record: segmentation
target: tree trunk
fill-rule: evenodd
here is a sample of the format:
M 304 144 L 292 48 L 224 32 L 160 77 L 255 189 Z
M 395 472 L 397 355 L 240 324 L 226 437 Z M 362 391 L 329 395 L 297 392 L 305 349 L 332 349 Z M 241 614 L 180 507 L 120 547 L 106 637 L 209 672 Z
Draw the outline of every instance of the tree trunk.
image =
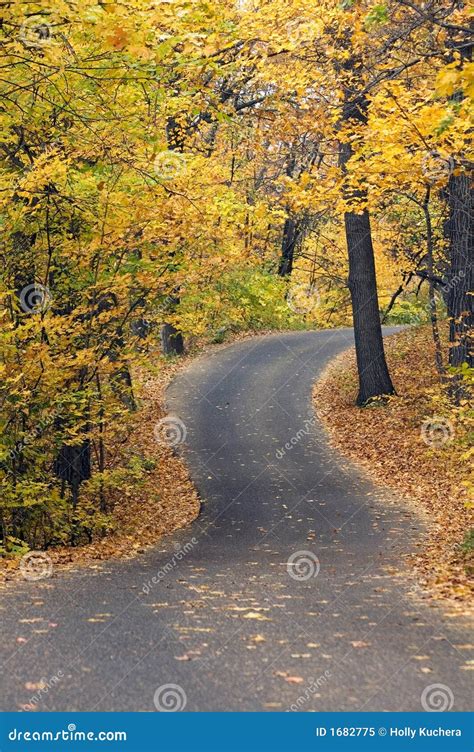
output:
M 371 399 L 395 393 L 385 358 L 378 302 L 374 256 L 368 211 L 362 213 L 346 212 L 345 217 L 346 236 L 349 260 L 349 286 L 352 302 L 355 343 L 359 378 L 359 393 L 357 399 L 357 405 L 364 405 Z
M 131 373 L 127 363 L 123 362 L 122 363 L 119 368 L 112 374 L 110 379 L 112 388 L 124 405 L 133 413 L 137 408 L 133 388 L 133 383 Z M 109 359 L 113 362 L 113 358 Z
M 53 468 L 55 473 L 63 482 L 67 482 L 70 486 L 72 497 L 72 507 L 73 511 L 71 525 L 71 545 L 75 545 L 78 538 L 79 531 L 76 516 L 76 511 L 79 499 L 79 491 L 81 483 L 91 477 L 91 447 L 89 439 L 85 439 L 81 444 L 75 445 L 62 445 L 54 462 Z
M 285 222 L 282 240 L 282 253 L 279 264 L 278 275 L 283 277 L 291 275 L 293 267 L 294 254 L 299 235 L 297 222 L 293 218 L 288 217 Z
M 161 336 L 162 352 L 166 355 L 181 355 L 184 351 L 184 343 L 182 335 L 171 323 L 166 323 L 162 326 L 160 336 Z
M 160 334 L 163 355 L 180 355 L 184 353 L 184 340 L 182 335 L 173 324 L 166 322 L 162 326 Z M 166 130 L 168 147 L 170 151 L 184 152 L 186 140 L 186 129 L 181 125 L 175 117 L 170 116 L 167 121 Z M 176 295 L 170 298 L 169 303 L 172 310 L 176 309 L 180 302 L 179 295 L 179 289 L 176 289 Z
M 441 337 L 440 333 L 436 300 L 436 292 L 434 278 L 435 274 L 434 253 L 434 243 L 432 222 L 430 209 L 431 189 L 428 185 L 423 208 L 426 226 L 426 241 L 427 245 L 426 264 L 428 274 L 429 294 L 429 304 L 430 316 L 435 353 L 435 363 L 440 378 L 444 383 L 445 377 L 445 370 L 443 360 Z
M 474 239 L 473 235 L 474 191 L 472 184 L 472 162 L 466 159 L 466 164 L 456 164 L 456 170 L 450 177 L 447 188 L 447 196 L 449 211 L 449 218 L 445 226 L 445 231 L 449 241 L 450 258 L 449 279 L 447 285 L 446 301 L 450 332 L 449 365 L 458 369 L 465 363 L 470 367 L 474 367 L 473 340 L 474 312 Z M 452 48 L 453 54 L 449 56 L 452 63 L 455 59 L 454 50 L 458 49 L 460 58 L 457 68 L 462 69 L 465 64 L 472 62 L 473 43 L 466 44 L 466 40 L 458 38 L 455 29 L 450 29 L 448 37 L 448 46 Z M 449 390 L 456 403 L 466 396 L 460 374 L 455 374 Z M 455 105 L 460 103 L 466 94 L 463 90 L 456 90 L 450 99 Z
M 449 362 L 451 366 L 459 367 L 466 362 L 470 367 L 474 367 L 473 344 L 474 310 L 474 297 L 471 293 L 474 289 L 474 237 L 473 224 L 474 194 L 469 173 L 450 176 L 448 187 L 448 202 L 450 210 L 450 217 L 445 227 L 450 243 L 450 265 L 447 295 L 447 308 L 450 325 L 450 343 Z
M 394 393 L 394 389 L 387 366 L 384 349 L 377 291 L 376 273 L 369 214 L 365 209 L 359 212 L 346 211 L 344 217 L 349 266 L 349 286 L 352 302 L 354 332 L 359 382 L 359 391 L 356 403 L 361 406 L 373 399 Z M 343 126 L 352 121 L 358 124 L 367 122 L 366 110 L 367 106 L 365 99 L 354 101 L 349 98 L 351 93 L 347 92 L 342 121 Z M 341 143 L 340 158 L 340 165 L 345 176 L 347 173 L 347 165 L 352 155 L 352 148 L 349 142 Z M 345 199 L 355 199 L 364 203 L 367 195 L 365 189 L 360 188 L 356 191 L 349 191 L 346 186 Z
M 107 351 L 108 360 L 112 363 L 119 361 L 119 366 L 111 375 L 110 381 L 112 389 L 126 407 L 132 412 L 136 410 L 136 403 L 133 390 L 133 385 L 131 373 L 128 365 L 125 360 L 120 361 L 121 355 L 124 351 L 125 345 L 124 333 L 122 327 L 118 326 L 115 333 L 112 337 L 110 345 Z
M 63 444 L 59 450 L 56 460 L 54 462 L 54 473 L 61 479 L 66 481 L 72 486 L 77 485 L 91 477 L 91 460 L 90 441 L 87 439 L 79 444 L 73 445 L 69 445 Z

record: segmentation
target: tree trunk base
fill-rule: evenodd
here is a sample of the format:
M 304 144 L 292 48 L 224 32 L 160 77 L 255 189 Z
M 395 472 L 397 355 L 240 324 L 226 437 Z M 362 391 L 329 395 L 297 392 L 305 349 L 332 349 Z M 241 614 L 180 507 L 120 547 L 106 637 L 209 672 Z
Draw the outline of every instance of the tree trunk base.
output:
M 162 326 L 160 334 L 163 355 L 180 355 L 184 353 L 184 341 L 181 333 L 171 324 L 166 323 Z

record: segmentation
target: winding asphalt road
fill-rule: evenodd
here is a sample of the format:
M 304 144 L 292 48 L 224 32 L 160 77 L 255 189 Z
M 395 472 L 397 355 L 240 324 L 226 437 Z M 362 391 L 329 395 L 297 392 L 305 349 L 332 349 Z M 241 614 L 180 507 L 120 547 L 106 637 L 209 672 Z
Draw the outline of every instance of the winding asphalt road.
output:
M 154 711 L 155 703 L 184 705 L 189 711 L 324 710 L 420 711 L 429 704 L 467 711 L 470 697 L 466 627 L 423 599 L 403 560 L 418 542 L 424 526 L 411 509 L 361 478 L 357 471 L 329 448 L 323 431 L 312 415 L 310 395 L 314 379 L 333 356 L 353 343 L 350 329 L 330 332 L 277 334 L 240 342 L 194 362 L 169 388 L 169 406 L 187 425 L 185 456 L 204 501 L 201 515 L 191 527 L 172 536 L 137 558 L 59 574 L 44 581 L 17 583 L 2 594 L 4 710 L 16 710 L 34 701 L 37 710 Z M 37 693 L 42 681 L 48 690 Z

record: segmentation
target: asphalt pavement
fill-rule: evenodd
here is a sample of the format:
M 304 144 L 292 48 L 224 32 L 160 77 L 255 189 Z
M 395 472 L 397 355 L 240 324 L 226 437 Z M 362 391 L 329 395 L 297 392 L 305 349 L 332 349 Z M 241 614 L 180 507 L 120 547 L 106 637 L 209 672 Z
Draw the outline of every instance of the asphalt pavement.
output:
M 66 711 L 149 711 L 160 710 L 219 711 L 415 711 L 431 709 L 469 710 L 472 687 L 467 669 L 469 634 L 465 623 L 425 597 L 405 558 L 419 546 L 425 525 L 412 506 L 366 480 L 357 469 L 328 446 L 326 434 L 312 412 L 311 389 L 317 375 L 335 355 L 352 344 L 352 330 L 276 334 L 245 340 L 195 360 L 171 385 L 168 392 L 169 409 L 185 442 L 180 446 L 203 501 L 202 512 L 193 525 L 165 539 L 133 560 L 113 561 L 67 572 L 54 572 L 51 578 L 35 582 L 14 582 L 2 594 L 3 639 L 1 645 L 3 710 L 28 709 Z

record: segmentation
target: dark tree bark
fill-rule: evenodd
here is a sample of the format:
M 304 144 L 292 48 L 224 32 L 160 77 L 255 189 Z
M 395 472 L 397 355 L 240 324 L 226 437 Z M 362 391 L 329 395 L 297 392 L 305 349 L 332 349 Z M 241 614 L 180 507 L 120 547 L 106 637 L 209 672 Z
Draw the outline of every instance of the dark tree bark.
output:
M 166 312 L 164 316 L 165 321 L 160 330 L 160 336 L 163 355 L 180 355 L 184 353 L 184 339 L 180 331 L 172 324 L 166 321 Z M 179 297 L 176 295 L 168 296 L 166 308 L 168 313 L 174 311 L 179 304 Z
M 54 462 L 53 468 L 55 473 L 63 482 L 63 489 L 66 482 L 71 489 L 73 514 L 71 525 L 71 534 L 70 541 L 71 545 L 75 546 L 79 535 L 78 523 L 75 513 L 79 500 L 79 492 L 81 483 L 91 477 L 91 448 L 90 441 L 87 439 L 80 444 L 71 446 L 69 445 L 62 445 Z
M 299 231 L 297 222 L 294 218 L 288 217 L 285 222 L 282 240 L 282 252 L 279 265 L 278 275 L 283 277 L 291 275 L 293 267 L 295 249 L 299 238 Z
M 291 275 L 292 271 L 296 245 L 299 237 L 299 229 L 297 220 L 293 216 L 288 216 L 285 221 L 283 232 L 281 248 L 281 254 L 278 271 L 278 275 L 283 277 Z M 294 153 L 290 153 L 285 170 L 287 176 L 291 178 L 294 176 L 296 167 L 296 158 Z
M 445 230 L 450 246 L 450 263 L 447 287 L 446 302 L 450 328 L 450 337 L 449 364 L 457 369 L 465 363 L 470 367 L 474 366 L 473 341 L 474 313 L 474 269 L 474 235 L 473 224 L 474 202 L 474 190 L 472 184 L 472 163 L 461 156 L 449 180 L 447 188 L 447 199 L 449 210 L 449 218 L 445 226 Z M 472 29 L 453 29 L 449 30 L 447 45 L 453 51 L 450 56 L 451 62 L 455 60 L 454 50 L 459 52 L 458 68 L 462 69 L 465 63 L 472 61 L 473 52 Z M 466 395 L 460 375 L 455 375 L 450 388 L 451 395 L 457 402 Z M 457 89 L 451 97 L 452 103 L 459 104 L 464 98 L 465 92 Z
M 182 335 L 171 323 L 166 323 L 162 326 L 160 336 L 161 336 L 162 352 L 166 355 L 173 355 L 171 354 L 179 355 L 184 352 L 184 343 Z
M 471 176 L 467 173 L 451 175 L 448 186 L 448 201 L 450 214 L 446 229 L 450 244 L 450 265 L 447 295 L 447 307 L 450 324 L 450 345 L 449 360 L 451 366 L 459 367 L 465 362 L 472 368 L 474 364 L 473 345 L 474 309 L 474 297 L 472 293 L 474 289 L 474 233 L 473 226 L 474 204 L 474 193 L 471 181 Z
M 394 389 L 387 366 L 384 349 L 377 291 L 376 273 L 369 214 L 367 209 L 359 212 L 347 211 L 344 216 L 349 265 L 349 286 L 352 302 L 354 331 L 359 381 L 359 389 L 357 404 L 361 406 L 373 399 L 394 393 Z M 352 99 L 348 90 L 341 124 L 346 125 L 352 121 L 358 124 L 365 124 L 367 119 L 366 113 L 367 103 L 365 99 Z M 352 148 L 350 142 L 341 143 L 340 162 L 344 175 L 347 173 L 347 165 L 352 155 Z M 367 192 L 362 188 L 351 192 L 346 188 L 345 198 L 364 201 Z
M 133 335 L 141 339 L 146 339 L 150 334 L 152 330 L 152 325 L 145 317 L 141 317 L 131 322 L 131 330 Z
M 426 226 L 426 242 L 427 246 L 426 261 L 429 289 L 429 308 L 433 339 L 435 350 L 435 361 L 437 370 L 441 380 L 444 381 L 445 375 L 441 338 L 440 334 L 436 298 L 434 254 L 434 245 L 432 221 L 430 209 L 431 187 L 428 186 L 423 207 Z
M 87 439 L 80 444 L 74 445 L 62 445 L 54 462 L 54 471 L 58 478 L 68 483 L 71 486 L 73 507 L 75 509 L 78 501 L 80 484 L 91 477 L 91 450 L 90 441 Z
M 123 360 L 111 376 L 111 384 L 112 388 L 124 405 L 132 412 L 136 410 L 136 403 L 133 388 L 133 383 L 131 373 L 127 363 Z M 120 356 L 125 346 L 125 342 L 123 332 L 119 326 L 110 347 L 107 352 L 110 362 L 115 362 L 120 360 Z
M 163 354 L 168 355 L 180 355 L 184 353 L 184 340 L 181 332 L 179 332 L 173 324 L 165 321 L 160 332 L 160 336 Z M 186 129 L 173 117 L 169 117 L 167 123 L 166 130 L 168 147 L 171 151 L 184 152 L 186 141 Z M 169 309 L 174 310 L 179 306 L 180 301 L 179 294 L 179 290 L 176 290 L 176 295 L 169 298 Z

